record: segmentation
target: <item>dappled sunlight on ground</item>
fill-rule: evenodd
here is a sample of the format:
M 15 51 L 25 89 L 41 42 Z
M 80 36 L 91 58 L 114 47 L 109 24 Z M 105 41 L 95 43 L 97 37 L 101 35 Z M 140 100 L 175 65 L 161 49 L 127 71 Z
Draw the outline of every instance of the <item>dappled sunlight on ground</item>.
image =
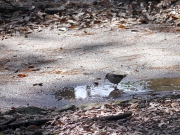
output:
M 33 99 L 37 105 L 39 100 L 44 100 L 48 96 L 39 96 L 40 91 L 49 93 L 50 96 L 53 91 L 59 90 L 66 86 L 79 86 L 79 89 L 85 89 L 84 87 L 89 85 L 91 86 L 99 77 L 102 81 L 108 72 L 114 72 L 120 74 L 128 74 L 124 81 L 127 82 L 135 82 L 139 80 L 143 80 L 152 78 L 173 77 L 179 77 L 179 61 L 180 61 L 178 44 L 180 39 L 178 34 L 170 33 L 158 33 L 142 27 L 140 30 L 137 26 L 133 29 L 138 29 L 138 32 L 130 32 L 132 31 L 123 29 L 116 31 L 105 29 L 87 29 L 86 31 L 94 34 L 79 36 L 77 35 L 84 32 L 80 30 L 78 31 L 74 30 L 60 33 L 58 35 L 56 31 L 45 30 L 40 33 L 34 33 L 29 35 L 28 38 L 20 37 L 14 37 L 4 40 L 0 44 L 1 49 L 0 64 L 1 73 L 0 75 L 1 91 L 0 98 L 7 106 L 6 98 L 12 98 L 11 96 L 7 97 L 8 92 L 10 96 L 15 90 L 17 94 L 15 98 L 20 100 L 22 106 L 21 97 L 18 95 L 22 95 L 25 93 L 34 93 L 32 96 L 24 95 L 23 100 L 27 99 L 25 105 L 30 102 L 33 104 Z M 107 92 L 104 85 L 101 84 L 97 87 L 93 87 L 90 96 L 99 95 L 95 91 L 95 89 L 99 89 L 99 93 L 103 96 L 107 96 L 111 89 L 109 84 Z M 17 106 L 16 100 L 12 99 L 13 104 Z M 34 85 L 42 82 L 42 86 Z M 85 93 L 82 97 L 85 97 L 89 94 Z M 41 102 L 39 102 L 43 106 L 47 106 Z M 54 100 L 50 101 L 53 105 Z

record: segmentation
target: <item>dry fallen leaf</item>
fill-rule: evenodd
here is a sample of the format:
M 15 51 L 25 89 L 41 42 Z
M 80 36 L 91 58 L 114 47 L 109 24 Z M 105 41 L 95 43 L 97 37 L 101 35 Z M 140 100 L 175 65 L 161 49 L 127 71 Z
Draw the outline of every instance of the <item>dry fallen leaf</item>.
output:
M 28 75 L 24 74 L 19 74 L 16 76 L 22 77 L 26 77 Z
M 58 14 L 54 14 L 55 19 L 56 18 L 60 18 Z
M 28 68 L 34 68 L 34 66 L 28 66 Z
M 79 114 L 75 114 L 80 117 L 84 115 L 81 113 L 77 113 Z
M 97 133 L 97 135 L 108 135 L 107 132 L 99 132 L 101 133 Z
M 77 27 L 75 25 L 71 25 L 72 30 L 73 29 Z
M 89 32 L 85 31 L 83 32 L 87 34 Z
M 12 110 L 16 110 L 18 108 L 12 107 L 11 108 Z
M 67 18 L 62 18 L 60 21 L 60 22 L 65 23 L 67 20 Z
M 61 74 L 63 72 L 59 70 L 54 72 L 57 74 Z
M 125 28 L 125 26 L 121 24 L 117 27 L 120 28 Z
M 52 125 L 56 126 L 59 125 L 64 125 L 64 123 L 59 120 L 55 120 Z
M 140 104 L 136 103 L 132 103 L 134 104 L 131 104 L 130 108 L 133 109 L 134 109 Z
M 89 128 L 84 126 L 83 129 L 88 132 L 94 132 Z
M 19 30 L 24 32 L 28 31 L 28 28 L 24 27 L 20 27 Z
M 39 128 L 35 125 L 31 125 L 27 127 L 27 129 L 32 131 L 37 129 Z
M 108 109 L 114 109 L 114 106 L 107 104 L 103 105 Z
M 174 19 L 180 19 L 180 14 L 176 14 L 172 16 Z
M 177 102 L 173 102 L 175 103 L 171 103 L 171 107 L 175 108 L 175 107 L 179 106 L 179 103 Z

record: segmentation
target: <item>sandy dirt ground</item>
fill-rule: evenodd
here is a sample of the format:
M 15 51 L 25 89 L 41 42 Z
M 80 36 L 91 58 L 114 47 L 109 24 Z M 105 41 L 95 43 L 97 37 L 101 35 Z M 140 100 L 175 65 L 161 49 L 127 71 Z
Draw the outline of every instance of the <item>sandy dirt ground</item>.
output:
M 29 35 L 25 38 L 23 34 L 0 41 L 0 90 L 0 108 L 8 108 L 14 106 L 23 106 L 30 105 L 42 107 L 59 107 L 70 103 L 70 101 L 57 101 L 52 94 L 52 91 L 57 90 L 65 86 L 93 84 L 93 82 L 99 78 L 103 79 L 107 72 L 113 72 L 121 74 L 127 73 L 129 75 L 123 81 L 134 81 L 152 78 L 173 77 L 180 77 L 180 32 L 175 33 L 159 32 L 155 30 L 150 30 L 148 26 L 144 26 L 135 26 L 129 29 L 119 29 L 113 30 L 102 28 L 104 29 L 89 29 L 64 31 L 50 30 L 46 29 L 41 32 L 36 32 Z M 42 82 L 42 86 L 37 84 Z

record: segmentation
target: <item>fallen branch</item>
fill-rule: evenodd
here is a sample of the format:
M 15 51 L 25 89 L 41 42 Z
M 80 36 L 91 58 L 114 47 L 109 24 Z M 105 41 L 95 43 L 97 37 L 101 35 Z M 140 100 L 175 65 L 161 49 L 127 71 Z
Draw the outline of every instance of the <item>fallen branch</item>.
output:
M 9 128 L 14 129 L 18 128 L 22 126 L 25 126 L 26 127 L 30 125 L 34 125 L 39 126 L 49 121 L 54 120 L 52 119 L 39 119 L 41 120 L 36 120 L 24 122 L 21 122 L 12 124 L 0 126 L 0 131 L 5 130 Z
M 4 122 L 0 123 L 0 126 L 7 125 L 17 120 L 17 118 L 13 118 Z
M 65 9 L 61 8 L 47 8 L 45 11 L 45 13 L 50 14 L 54 14 L 63 12 Z
M 103 117 L 93 118 L 93 120 L 115 120 L 124 119 L 131 116 L 132 114 L 132 112 L 128 112 L 126 113 L 117 115 L 107 116 Z

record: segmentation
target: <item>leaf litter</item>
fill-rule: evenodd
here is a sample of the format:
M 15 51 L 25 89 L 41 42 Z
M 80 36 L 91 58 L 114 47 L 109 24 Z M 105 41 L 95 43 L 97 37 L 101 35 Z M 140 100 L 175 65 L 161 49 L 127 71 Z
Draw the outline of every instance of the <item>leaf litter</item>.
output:
M 2 112 L 1 114 L 0 125 L 1 133 L 6 134 L 30 134 L 38 132 L 45 135 L 50 134 L 57 134 L 61 135 L 67 134 L 71 135 L 78 134 L 107 135 L 112 134 L 116 135 L 123 134 L 138 134 L 142 135 L 147 134 L 147 135 L 154 134 L 169 134 L 178 135 L 180 130 L 179 128 L 180 110 L 180 101 L 179 99 L 180 95 L 176 95 L 172 96 L 165 96 L 160 98 L 156 98 L 140 100 L 129 100 L 125 101 L 110 103 L 106 103 L 102 105 L 95 104 L 88 107 L 89 105 L 83 106 L 78 107 L 73 105 L 65 108 L 59 109 L 47 108 L 49 109 L 42 109 L 35 107 L 12 108 L 12 109 L 6 112 Z M 1 124 L 10 119 L 14 118 L 17 117 L 10 125 L 16 124 L 20 122 L 26 121 L 26 122 L 30 121 L 35 120 L 34 124 L 30 123 L 26 125 L 21 125 L 16 128 L 3 129 L 4 125 Z M 127 113 L 131 113 L 126 118 L 120 119 L 114 116 L 122 115 Z M 38 121 L 43 121 L 43 119 L 49 121 L 42 124 L 37 124 Z M 31 114 L 27 114 L 29 109 L 30 112 L 38 112 Z M 33 110 L 31 109 L 36 109 L 37 111 Z M 90 109 L 85 108 L 87 107 Z
M 55 2 L 43 1 L 41 0 L 37 2 L 33 1 L 32 2 L 26 1 L 22 1 L 14 2 L 11 0 L 8 2 L 13 4 L 7 6 L 7 1 L 2 1 L 1 4 L 5 5 L 6 10 L 0 12 L 0 23 L 1 27 L 0 31 L 1 39 L 5 39 L 11 36 L 20 35 L 24 34 L 26 38 L 27 35 L 33 32 L 40 32 L 44 29 L 47 28 L 52 30 L 63 31 L 63 32 L 74 29 L 97 28 L 108 28 L 117 30 L 120 29 L 130 28 L 130 26 L 135 25 L 147 23 L 163 24 L 167 26 L 171 26 L 170 31 L 173 25 L 175 30 L 179 31 L 180 21 L 179 1 L 173 0 L 163 0 L 159 3 L 158 1 L 151 1 L 147 2 L 139 1 L 133 1 L 129 4 L 128 1 L 120 1 L 96 0 L 90 3 L 78 1 L 73 1 L 63 0 L 65 1 L 56 0 Z

